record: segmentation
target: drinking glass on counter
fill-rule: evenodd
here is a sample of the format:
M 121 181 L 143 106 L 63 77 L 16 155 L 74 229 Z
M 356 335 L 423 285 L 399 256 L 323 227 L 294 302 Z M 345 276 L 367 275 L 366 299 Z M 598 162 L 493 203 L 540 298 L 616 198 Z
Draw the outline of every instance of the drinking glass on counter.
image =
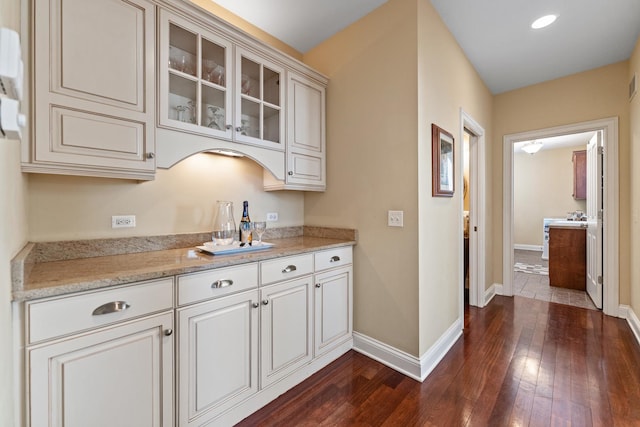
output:
M 258 238 L 257 246 L 262 244 L 262 236 L 266 230 L 267 225 L 265 221 L 259 221 L 257 222 L 253 222 L 253 231 L 257 234 Z

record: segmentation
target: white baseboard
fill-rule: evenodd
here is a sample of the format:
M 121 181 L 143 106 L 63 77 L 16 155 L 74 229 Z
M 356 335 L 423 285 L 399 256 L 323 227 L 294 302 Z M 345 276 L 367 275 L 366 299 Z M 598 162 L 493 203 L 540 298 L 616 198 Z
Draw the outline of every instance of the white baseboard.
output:
M 418 381 L 422 382 L 431 372 L 448 352 L 462 334 L 463 324 L 461 319 L 458 319 L 436 342 L 422 357 L 418 358 L 372 338 L 357 332 L 353 332 L 354 344 L 354 350 L 359 352 L 381 363 Z
M 505 295 L 504 292 L 503 284 L 495 283 L 492 286 L 495 292 L 495 295 Z
M 514 244 L 514 249 L 521 250 L 536 251 L 541 252 L 543 251 L 543 247 L 539 245 L 534 245 L 518 244 Z
M 637 342 L 640 346 L 640 320 L 630 306 L 620 305 L 620 311 L 626 311 L 626 316 L 624 316 L 633 332 Z
M 496 284 L 492 284 L 489 289 L 485 289 L 484 300 L 484 306 L 487 306 L 495 296 L 496 294 Z

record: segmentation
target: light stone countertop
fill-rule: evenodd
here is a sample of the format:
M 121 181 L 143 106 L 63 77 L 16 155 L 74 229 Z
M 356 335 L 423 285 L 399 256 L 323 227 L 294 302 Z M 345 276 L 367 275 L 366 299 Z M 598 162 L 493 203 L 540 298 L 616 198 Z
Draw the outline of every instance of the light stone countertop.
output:
M 260 261 L 275 258 L 356 244 L 356 233 L 327 233 L 325 229 L 313 228 L 308 234 L 305 226 L 305 235 L 292 237 L 263 239 L 274 244 L 273 248 L 238 254 L 220 255 L 211 255 L 199 251 L 194 246 L 190 247 L 78 258 L 36 262 L 30 262 L 26 259 L 35 251 L 33 242 L 27 245 L 12 267 L 13 288 L 12 297 L 14 301 L 22 301 L 108 287 L 134 282 Z

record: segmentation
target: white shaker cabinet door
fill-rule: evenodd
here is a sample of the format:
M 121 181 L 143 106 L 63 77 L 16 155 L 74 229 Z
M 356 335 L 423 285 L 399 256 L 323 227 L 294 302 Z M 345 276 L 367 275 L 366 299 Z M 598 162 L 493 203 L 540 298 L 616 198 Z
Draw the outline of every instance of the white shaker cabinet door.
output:
M 264 388 L 310 361 L 312 357 L 312 291 L 313 287 L 312 276 L 302 278 L 265 287 L 261 291 L 261 358 L 262 362 L 261 377 L 261 386 Z
M 352 285 L 352 267 L 347 267 L 316 275 L 315 294 L 315 357 L 352 337 L 352 300 L 353 296 Z
M 178 425 L 183 426 L 200 425 L 258 391 L 258 290 L 220 298 L 179 310 L 178 385 Z
M 143 426 L 158 427 L 173 426 L 173 313 L 166 313 L 95 332 L 81 335 L 28 350 L 30 403 L 29 410 L 31 427 L 113 427 L 138 427 Z

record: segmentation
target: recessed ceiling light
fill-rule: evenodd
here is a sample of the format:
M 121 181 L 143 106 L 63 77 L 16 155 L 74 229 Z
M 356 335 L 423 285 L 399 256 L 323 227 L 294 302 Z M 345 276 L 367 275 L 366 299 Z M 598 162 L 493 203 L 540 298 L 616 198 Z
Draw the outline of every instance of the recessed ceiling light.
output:
M 533 29 L 540 29 L 545 27 L 551 24 L 557 19 L 556 15 L 550 14 L 552 15 L 547 15 L 539 18 L 534 21 L 531 25 L 532 30 Z

